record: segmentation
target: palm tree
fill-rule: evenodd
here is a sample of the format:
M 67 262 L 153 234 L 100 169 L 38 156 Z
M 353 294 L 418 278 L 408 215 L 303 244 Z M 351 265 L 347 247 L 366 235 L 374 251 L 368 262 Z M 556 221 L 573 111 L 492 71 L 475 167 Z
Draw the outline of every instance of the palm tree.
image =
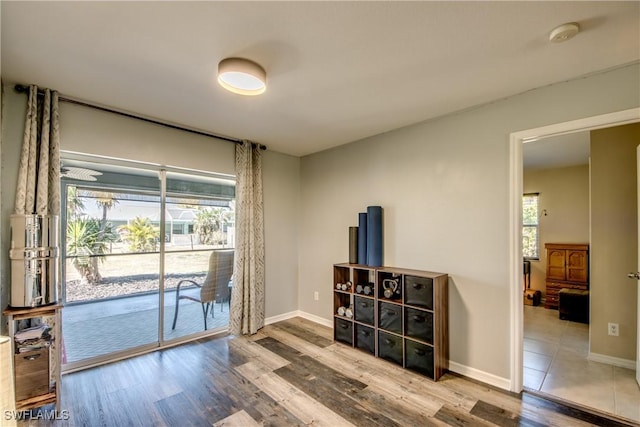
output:
M 72 258 L 72 264 L 81 275 L 83 279 L 90 283 L 98 283 L 102 278 L 99 271 L 99 262 L 105 261 L 103 255 L 108 252 L 108 243 L 115 241 L 117 237 L 108 223 L 104 230 L 100 230 L 101 225 L 97 219 L 90 218 L 86 219 L 79 218 L 68 222 L 66 235 L 67 245 L 67 257 Z
M 123 233 L 123 240 L 129 243 L 129 250 L 133 252 L 144 252 L 155 251 L 156 249 L 160 233 L 159 228 L 153 225 L 148 218 L 136 217 L 129 224 L 120 226 L 118 230 Z
M 219 244 L 224 242 L 223 231 L 223 226 L 229 224 L 233 217 L 233 213 L 230 209 L 219 207 L 214 207 L 212 208 L 202 208 L 197 212 L 195 222 L 195 229 L 199 236 L 200 243 L 206 245 Z
M 118 202 L 114 194 L 110 192 L 92 191 L 91 194 L 95 197 L 95 201 L 98 207 L 102 208 L 102 212 L 101 229 L 102 231 L 106 227 L 107 219 L 107 215 L 108 211 L 114 207 Z
M 92 191 L 91 194 L 96 197 L 95 201 L 98 206 L 102 208 L 102 216 L 100 224 L 100 231 L 99 240 L 104 240 L 106 232 L 107 226 L 107 214 L 108 210 L 112 209 L 118 202 L 113 193 L 109 192 L 96 191 Z M 92 258 L 91 260 L 93 263 L 96 270 L 98 269 L 98 258 Z

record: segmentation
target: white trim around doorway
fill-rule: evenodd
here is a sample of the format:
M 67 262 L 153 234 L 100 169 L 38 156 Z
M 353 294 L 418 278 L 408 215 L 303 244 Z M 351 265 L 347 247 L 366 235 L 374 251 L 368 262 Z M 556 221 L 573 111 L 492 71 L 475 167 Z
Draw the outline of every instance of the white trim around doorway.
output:
M 523 274 L 521 229 L 522 220 L 523 166 L 523 143 L 530 142 L 547 137 L 592 130 L 640 122 L 640 108 L 630 109 L 536 128 L 510 133 L 510 170 L 509 239 L 510 266 L 509 270 L 510 286 L 511 353 L 510 362 L 510 391 L 518 393 L 523 390 L 523 320 L 522 287 L 521 280 Z

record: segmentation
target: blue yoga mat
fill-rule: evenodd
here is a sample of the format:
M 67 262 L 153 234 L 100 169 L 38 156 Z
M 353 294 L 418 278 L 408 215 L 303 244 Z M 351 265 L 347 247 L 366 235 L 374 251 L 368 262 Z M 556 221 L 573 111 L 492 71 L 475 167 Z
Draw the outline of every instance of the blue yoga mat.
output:
M 379 267 L 383 265 L 383 211 L 381 206 L 369 206 L 367 209 L 367 266 Z
M 359 213 L 358 236 L 358 253 L 357 260 L 358 264 L 367 265 L 367 213 Z

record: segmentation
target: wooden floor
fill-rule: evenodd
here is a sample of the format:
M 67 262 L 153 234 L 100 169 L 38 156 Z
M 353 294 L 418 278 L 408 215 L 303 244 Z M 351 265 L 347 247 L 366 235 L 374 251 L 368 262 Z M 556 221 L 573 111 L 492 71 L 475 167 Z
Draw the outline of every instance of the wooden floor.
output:
M 279 426 L 302 425 L 327 426 L 544 426 L 632 425 L 614 421 L 527 395 L 509 394 L 450 373 L 436 383 L 389 363 L 332 341 L 332 330 L 300 318 L 296 318 L 265 327 L 260 333 L 249 338 L 227 336 L 202 340 L 96 368 L 65 375 L 62 381 L 62 402 L 57 418 L 69 418 L 53 422 L 36 419 L 50 417 L 51 413 L 33 413 L 34 418 L 18 425 L 123 426 L 254 426 L 258 425 Z

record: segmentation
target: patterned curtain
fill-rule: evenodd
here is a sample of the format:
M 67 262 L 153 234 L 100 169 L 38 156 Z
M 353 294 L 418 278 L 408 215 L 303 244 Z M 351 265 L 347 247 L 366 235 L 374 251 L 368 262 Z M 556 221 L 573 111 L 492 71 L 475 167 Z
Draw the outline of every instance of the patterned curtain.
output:
M 255 334 L 264 324 L 264 231 L 262 177 L 262 152 L 260 148 L 247 140 L 240 144 L 236 144 L 235 162 L 236 168 L 236 233 L 235 256 L 229 330 L 233 334 Z
M 58 95 L 56 91 L 45 90 L 42 102 L 38 102 L 38 91 L 36 85 L 30 85 L 22 149 L 19 168 L 15 207 L 15 214 L 60 215 L 60 148 L 58 114 Z

